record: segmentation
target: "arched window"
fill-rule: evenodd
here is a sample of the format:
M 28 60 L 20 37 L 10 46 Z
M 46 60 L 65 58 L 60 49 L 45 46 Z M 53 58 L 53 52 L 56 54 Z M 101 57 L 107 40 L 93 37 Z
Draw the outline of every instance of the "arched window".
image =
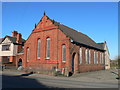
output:
M 91 60 L 90 62 L 91 58 L 91 53 L 89 48 L 88 57 L 88 62 L 90 65 Z
M 100 53 L 103 55 L 101 55 L 102 61 L 101 59 L 103 65 L 104 63 L 104 53 Z
M 88 64 L 88 49 L 86 49 L 85 54 L 86 60 L 86 64 Z
M 97 63 L 98 65 L 98 52 L 96 52 L 96 57 Z
M 40 59 L 40 45 L 41 41 L 42 40 L 38 39 L 38 44 L 37 53 L 38 51 L 37 55 L 38 53 L 37 58 Z
M 65 62 L 66 62 L 66 45 L 62 45 L 62 61 Z
M 82 64 L 82 47 L 80 47 L 79 52 L 79 64 Z
M 98 52 L 94 51 L 94 64 L 98 64 Z
M 96 64 L 96 52 L 94 50 L 94 64 Z
M 102 53 L 100 51 L 100 64 L 102 64 Z
M 86 64 L 90 64 L 90 57 L 91 59 L 90 54 L 90 49 L 86 49 L 86 53 L 85 51 L 86 57 Z
M 47 47 L 46 48 L 46 59 L 50 59 L 50 38 L 47 38 L 46 40 L 47 44 L 46 42 L 47 46 L 46 44 Z
M 30 50 L 31 49 L 27 48 L 27 62 L 29 62 L 30 58 Z

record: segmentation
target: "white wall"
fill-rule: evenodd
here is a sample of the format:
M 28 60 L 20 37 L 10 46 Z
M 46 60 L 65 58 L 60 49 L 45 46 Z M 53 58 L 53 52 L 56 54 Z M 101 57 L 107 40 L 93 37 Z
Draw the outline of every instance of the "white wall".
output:
M 106 43 L 104 49 L 106 50 L 105 53 L 105 69 L 110 69 L 110 58 L 108 57 L 110 57 L 108 49 Z
M 17 45 L 14 45 L 7 37 L 0 45 L 0 56 L 15 56 L 17 52 Z M 8 45 L 6 44 L 10 44 L 10 51 L 2 51 L 2 45 Z

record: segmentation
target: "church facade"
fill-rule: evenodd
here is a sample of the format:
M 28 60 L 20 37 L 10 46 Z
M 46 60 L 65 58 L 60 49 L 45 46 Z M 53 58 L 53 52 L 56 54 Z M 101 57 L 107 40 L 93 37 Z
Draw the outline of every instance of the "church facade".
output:
M 48 72 L 54 69 L 62 71 L 64 71 L 66 68 L 68 72 L 77 73 L 93 71 L 105 69 L 105 54 L 106 56 L 105 52 L 107 52 L 104 47 L 106 44 L 106 42 L 102 43 L 97 43 L 91 39 L 91 38 L 86 35 L 71 28 L 55 21 L 51 19 L 44 13 L 44 15 L 38 24 L 37 24 L 32 32 L 26 41 L 24 45 L 24 58 L 22 62 L 23 67 L 28 70 L 32 70 L 37 72 L 48 71 Z

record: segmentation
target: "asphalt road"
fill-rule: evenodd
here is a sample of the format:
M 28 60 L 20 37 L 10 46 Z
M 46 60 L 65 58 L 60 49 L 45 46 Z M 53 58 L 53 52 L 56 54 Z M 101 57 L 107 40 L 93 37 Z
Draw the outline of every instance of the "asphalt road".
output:
M 22 73 L 17 73 L 16 75 L 15 71 L 13 74 L 12 72 L 10 73 L 7 72 L 6 74 L 5 71 L 2 75 L 2 88 L 118 88 L 118 83 L 106 82 L 100 82 L 84 81 L 85 80 L 81 81 L 72 79 L 68 77 L 64 78 L 65 77 L 56 78 L 58 77 L 49 76 L 51 77 L 46 77 L 43 75 L 39 75 L 41 76 L 32 74 L 30 75 L 31 74 L 26 75 Z

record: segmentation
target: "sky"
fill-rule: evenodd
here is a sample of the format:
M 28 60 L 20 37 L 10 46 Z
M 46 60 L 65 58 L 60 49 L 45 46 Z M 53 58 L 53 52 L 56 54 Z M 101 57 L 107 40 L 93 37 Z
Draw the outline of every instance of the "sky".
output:
M 2 36 L 0 36 L 0 37 L 4 37 L 7 35 L 12 35 L 12 31 L 16 30 L 17 31 L 23 35 L 21 36 L 25 39 L 27 39 L 31 33 L 34 28 L 36 22 L 36 24 L 39 22 L 43 15 L 44 11 L 45 11 L 48 17 L 55 20 L 56 21 L 61 23 L 74 29 L 87 35 L 96 42 L 98 43 L 106 41 L 107 43 L 110 54 L 110 58 L 113 59 L 115 59 L 118 54 L 118 3 L 116 2 L 3 2 L 2 5 Z

